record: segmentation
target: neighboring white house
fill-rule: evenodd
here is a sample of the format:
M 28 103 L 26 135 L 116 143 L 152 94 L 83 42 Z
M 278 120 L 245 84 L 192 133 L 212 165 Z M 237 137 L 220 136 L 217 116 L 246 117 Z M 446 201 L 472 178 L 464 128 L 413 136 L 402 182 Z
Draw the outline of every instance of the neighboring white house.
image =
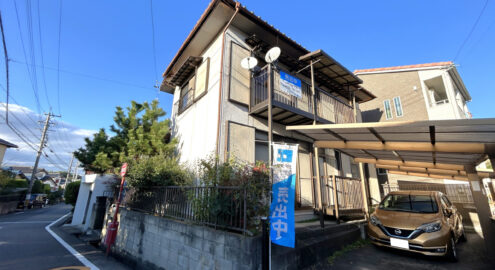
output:
M 359 108 L 361 103 L 371 100 L 375 97 L 360 85 L 361 80 L 332 58 L 320 50 L 312 53 L 245 8 L 229 0 L 212 1 L 165 71 L 160 89 L 173 95 L 172 127 L 173 135 L 178 138 L 181 162 L 192 165 L 200 159 L 215 155 L 224 160 L 232 156 L 249 163 L 268 160 L 268 144 L 267 97 L 269 80 L 273 82 L 273 141 L 278 142 L 295 143 L 299 144 L 298 170 L 296 184 L 296 201 L 300 208 L 315 205 L 314 161 L 312 139 L 298 133 L 286 131 L 286 126 L 314 123 L 314 101 L 311 93 L 309 69 L 299 70 L 307 66 L 312 55 L 330 63 L 317 69 L 315 74 L 317 118 L 317 123 L 344 123 L 355 122 L 354 110 L 361 120 Z M 345 177 L 359 178 L 358 164 L 353 162 L 352 158 L 344 153 L 331 150 L 320 153 L 319 160 L 323 182 L 328 181 L 334 175 Z M 281 73 L 289 74 L 301 80 L 301 97 L 296 97 L 280 90 Z M 267 50 L 275 46 L 280 46 L 282 53 L 276 64 L 277 70 L 269 71 L 264 59 Z M 369 192 L 374 204 L 380 197 L 375 168 L 372 166 L 366 174 L 369 184 Z M 258 67 L 252 72 L 241 67 L 241 59 L 250 56 L 258 58 Z
M 81 182 L 72 220 L 71 225 L 74 225 L 79 228 L 83 232 L 91 228 L 95 225 L 95 221 L 99 218 L 97 216 L 100 212 L 96 211 L 98 204 L 103 203 L 103 212 L 104 214 L 106 198 L 111 197 L 113 193 L 112 186 L 116 180 L 116 175 L 104 175 L 92 174 L 83 176 Z

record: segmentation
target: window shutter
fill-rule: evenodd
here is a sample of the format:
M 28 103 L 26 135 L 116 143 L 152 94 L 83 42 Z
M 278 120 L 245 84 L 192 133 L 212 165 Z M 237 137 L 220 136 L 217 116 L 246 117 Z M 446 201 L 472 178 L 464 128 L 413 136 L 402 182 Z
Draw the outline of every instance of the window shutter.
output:
M 196 99 L 202 95 L 207 91 L 208 86 L 209 66 L 209 62 L 210 58 L 207 58 L 199 67 L 197 70 L 196 77 L 196 81 L 194 99 Z
M 250 89 L 250 82 L 251 76 L 250 71 L 241 67 L 241 60 L 245 58 L 250 56 L 250 51 L 244 48 L 237 44 L 232 42 L 231 53 L 231 59 L 230 90 L 229 97 L 230 99 L 244 104 L 249 105 Z

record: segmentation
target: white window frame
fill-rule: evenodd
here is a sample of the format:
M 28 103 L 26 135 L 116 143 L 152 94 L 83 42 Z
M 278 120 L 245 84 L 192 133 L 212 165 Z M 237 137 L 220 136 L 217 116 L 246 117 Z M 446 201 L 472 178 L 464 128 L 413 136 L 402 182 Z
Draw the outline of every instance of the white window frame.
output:
M 401 101 L 400 96 L 397 96 L 393 98 L 394 107 L 396 114 L 397 117 L 402 117 L 404 114 L 403 107 Z M 401 115 L 399 115 L 399 113 L 397 109 L 397 105 L 396 101 L 397 99 L 399 104 Z
M 384 109 L 386 120 L 389 120 L 393 118 L 392 108 L 391 106 L 390 99 L 387 99 L 383 101 L 384 105 Z M 388 116 L 387 111 L 387 102 L 388 104 L 388 105 L 390 113 L 390 117 Z

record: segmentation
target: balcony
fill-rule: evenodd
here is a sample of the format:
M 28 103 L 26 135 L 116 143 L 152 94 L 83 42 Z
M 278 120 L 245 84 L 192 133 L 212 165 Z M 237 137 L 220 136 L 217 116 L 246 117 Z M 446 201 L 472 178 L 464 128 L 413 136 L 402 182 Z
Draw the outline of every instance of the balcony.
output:
M 250 100 L 251 98 L 250 114 L 259 116 L 264 118 L 268 118 L 268 77 L 272 76 L 273 81 L 272 104 L 272 113 L 273 121 L 286 125 L 312 124 L 314 119 L 314 104 L 311 92 L 311 86 L 303 81 L 301 82 L 302 94 L 301 98 L 296 97 L 284 92 L 279 89 L 279 84 L 280 76 L 278 71 L 273 71 L 271 75 L 266 66 L 259 73 L 255 74 L 251 84 L 251 91 Z M 355 120 L 353 108 L 327 92 L 316 87 L 316 111 L 317 115 L 316 119 L 318 123 L 353 123 Z

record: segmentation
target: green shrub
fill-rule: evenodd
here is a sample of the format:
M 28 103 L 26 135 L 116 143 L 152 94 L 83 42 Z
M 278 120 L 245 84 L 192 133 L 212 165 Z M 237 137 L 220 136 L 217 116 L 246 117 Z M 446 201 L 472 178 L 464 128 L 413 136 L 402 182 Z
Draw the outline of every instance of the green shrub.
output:
M 181 166 L 176 158 L 163 155 L 158 155 L 156 156 L 143 156 L 136 160 L 133 160 L 129 162 L 127 178 L 127 183 L 130 187 L 141 188 L 147 188 L 157 186 L 171 186 L 182 185 L 188 182 L 192 179 L 192 175 L 188 171 L 188 170 Z
M 67 204 L 71 204 L 74 206 L 75 206 L 77 199 L 79 191 L 80 185 L 80 181 L 75 182 L 70 183 L 66 186 L 65 197 L 65 201 Z
M 44 187 L 43 183 L 39 180 L 35 180 L 34 182 L 31 190 L 31 194 L 42 193 L 44 193 Z
M 222 217 L 226 217 L 225 223 L 228 224 L 230 215 L 236 214 L 230 211 L 237 211 L 232 208 L 232 203 L 241 203 L 244 198 L 244 188 L 246 191 L 246 228 L 255 234 L 260 230 L 260 221 L 259 217 L 268 215 L 269 209 L 268 197 L 271 187 L 269 180 L 269 172 L 264 163 L 258 163 L 254 166 L 231 159 L 222 163 L 216 158 L 208 158 L 200 161 L 199 169 L 201 186 L 212 187 L 218 186 L 223 187 L 239 187 L 241 191 L 230 191 L 226 189 L 212 189 L 207 193 L 200 196 L 193 194 L 189 195 L 193 203 L 194 212 L 198 214 L 200 219 L 215 220 L 221 224 L 222 222 Z
M 52 204 L 58 203 L 62 197 L 63 193 L 63 190 L 56 190 L 58 191 L 50 192 L 48 195 L 49 203 Z

